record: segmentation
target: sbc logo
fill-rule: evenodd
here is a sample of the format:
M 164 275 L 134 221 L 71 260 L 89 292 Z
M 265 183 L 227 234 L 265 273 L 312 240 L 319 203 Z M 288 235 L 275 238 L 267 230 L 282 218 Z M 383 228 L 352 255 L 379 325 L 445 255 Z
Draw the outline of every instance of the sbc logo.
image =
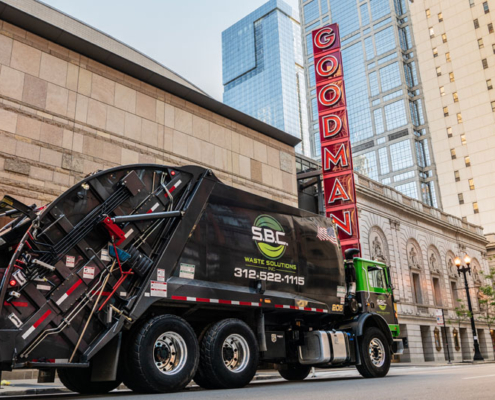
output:
M 259 250 L 265 257 L 271 260 L 276 260 L 282 257 L 288 244 L 284 241 L 285 233 L 280 223 L 274 218 L 268 215 L 259 215 L 256 219 L 252 228 L 252 238 L 256 243 Z
M 387 307 L 387 300 L 385 296 L 381 295 L 377 297 L 377 303 L 380 309 L 380 310 L 385 311 Z

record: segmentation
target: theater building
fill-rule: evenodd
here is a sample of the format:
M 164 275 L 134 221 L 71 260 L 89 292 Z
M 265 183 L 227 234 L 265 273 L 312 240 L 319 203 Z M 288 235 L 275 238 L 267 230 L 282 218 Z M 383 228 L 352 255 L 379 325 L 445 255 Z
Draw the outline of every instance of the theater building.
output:
M 89 173 L 121 164 L 154 163 L 173 165 L 199 164 L 212 169 L 224 183 L 294 206 L 298 206 L 298 184 L 296 171 L 314 167 L 311 160 L 295 157 L 294 147 L 300 142 L 297 138 L 251 117 L 213 99 L 190 82 L 130 47 L 60 12 L 33 0 L 18 1 L 4 0 L 0 2 L 0 195 L 9 194 L 26 203 L 46 204 Z M 435 309 L 442 308 L 452 315 L 458 297 L 454 293 L 463 285 L 450 265 L 453 257 L 465 251 L 470 254 L 478 272 L 478 279 L 471 283 L 473 297 L 487 267 L 486 242 L 481 228 L 425 205 L 363 176 L 356 175 L 357 197 L 363 255 L 390 263 L 399 307 L 401 330 L 409 340 L 409 348 L 399 361 L 418 362 L 445 359 L 445 340 L 449 341 L 456 360 L 472 358 L 472 335 L 467 321 L 450 321 L 446 330 L 436 326 Z M 493 358 L 493 347 L 487 326 L 477 321 L 483 356 Z

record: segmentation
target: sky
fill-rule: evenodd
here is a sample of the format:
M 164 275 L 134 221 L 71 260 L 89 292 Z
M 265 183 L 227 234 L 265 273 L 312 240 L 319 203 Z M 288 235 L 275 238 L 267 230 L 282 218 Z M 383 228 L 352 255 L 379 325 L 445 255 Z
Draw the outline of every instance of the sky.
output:
M 100 0 L 42 0 L 47 4 L 111 36 L 141 52 L 185 78 L 216 99 L 222 101 L 223 86 L 222 79 L 221 32 L 268 1 L 267 0 Z M 293 7 L 297 9 L 298 0 L 284 0 Z

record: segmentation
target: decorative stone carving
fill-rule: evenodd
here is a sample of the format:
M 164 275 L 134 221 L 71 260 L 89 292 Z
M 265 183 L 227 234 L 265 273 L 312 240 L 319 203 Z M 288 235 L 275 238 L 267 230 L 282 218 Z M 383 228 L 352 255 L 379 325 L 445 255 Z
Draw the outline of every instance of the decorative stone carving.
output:
M 386 261 L 382 250 L 382 244 L 380 238 L 377 236 L 375 236 L 372 243 L 372 257 L 373 259 L 381 262 L 385 262 Z
M 477 266 L 475 265 L 473 265 L 472 269 L 472 273 L 473 281 L 478 284 L 482 283 L 481 282 L 481 279 L 479 271 Z
M 448 274 L 452 277 L 458 277 L 458 274 L 457 269 L 451 257 L 449 257 L 447 263 Z
M 431 252 L 430 258 L 429 259 L 429 263 L 430 271 L 432 272 L 436 272 L 436 273 L 440 272 L 439 269 L 438 262 L 434 252 Z
M 386 263 L 390 262 L 389 253 L 387 240 L 385 235 L 380 227 L 375 225 L 376 226 L 371 227 L 368 234 L 369 239 L 369 243 L 370 255 L 372 259 L 381 262 Z
M 398 231 L 400 230 L 400 222 L 397 220 L 390 218 L 389 221 L 391 228 Z
M 421 268 L 419 263 L 418 254 L 415 248 L 415 246 L 411 245 L 408 253 L 408 257 L 409 267 L 412 268 L 416 268 L 420 269 Z

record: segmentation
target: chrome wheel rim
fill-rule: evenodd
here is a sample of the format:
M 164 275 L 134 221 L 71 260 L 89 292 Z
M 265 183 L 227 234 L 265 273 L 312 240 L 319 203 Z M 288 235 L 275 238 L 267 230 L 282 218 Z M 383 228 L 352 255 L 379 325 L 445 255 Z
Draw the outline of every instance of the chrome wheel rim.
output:
M 161 334 L 155 342 L 153 350 L 153 356 L 155 365 L 160 372 L 167 375 L 172 375 L 177 373 L 183 369 L 187 359 L 187 347 L 183 338 L 175 332 L 167 332 L 162 334 Z
M 370 342 L 369 347 L 369 355 L 370 359 L 374 366 L 379 367 L 383 366 L 385 362 L 385 356 L 386 358 L 385 350 L 384 346 L 381 340 L 377 338 L 373 338 Z
M 244 370 L 247 366 L 249 361 L 250 355 L 249 347 L 246 340 L 241 336 L 237 334 L 230 334 L 225 340 L 222 347 L 222 358 L 225 366 L 231 371 L 235 373 L 238 373 Z

